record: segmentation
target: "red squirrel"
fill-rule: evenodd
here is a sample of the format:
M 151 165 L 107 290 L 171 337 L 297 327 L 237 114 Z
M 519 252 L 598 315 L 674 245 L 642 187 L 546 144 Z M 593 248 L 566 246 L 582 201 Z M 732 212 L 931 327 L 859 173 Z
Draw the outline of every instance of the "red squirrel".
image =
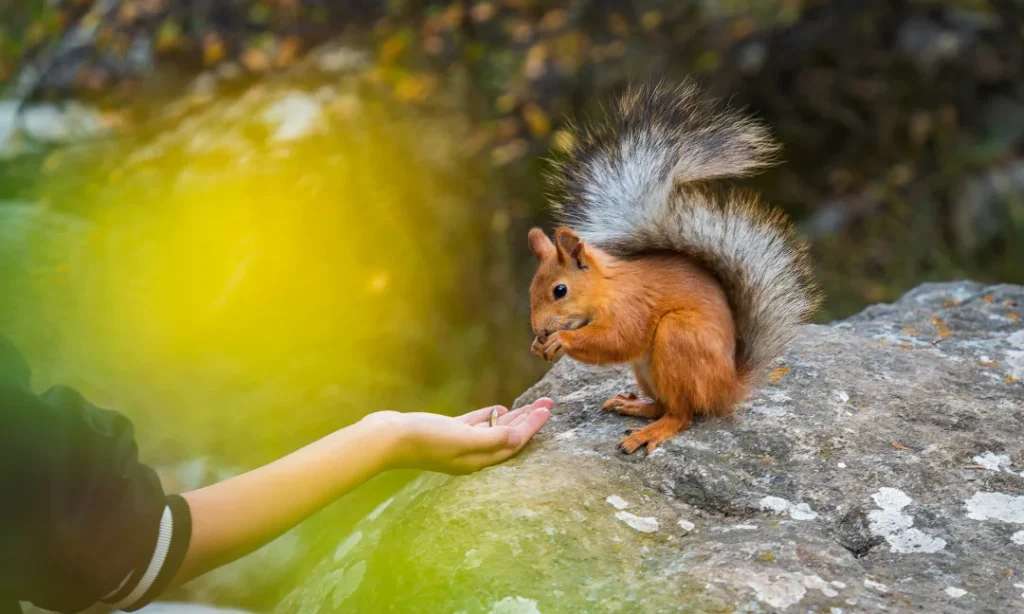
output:
M 645 446 L 647 453 L 689 427 L 695 415 L 727 416 L 746 396 L 821 300 L 811 276 L 806 248 L 783 213 L 764 204 L 752 192 L 715 187 L 711 180 L 747 175 L 773 163 L 778 147 L 763 124 L 703 97 L 691 82 L 675 87 L 655 85 L 630 89 L 603 119 L 577 132 L 575 148 L 556 165 L 552 177 L 558 195 L 553 204 L 560 223 L 552 241 L 539 227 L 529 231 L 529 245 L 540 263 L 530 286 L 533 352 L 552 362 L 564 354 L 589 364 L 631 363 L 642 397 L 623 393 L 606 400 L 602 409 L 655 420 L 625 437 L 618 446 L 628 455 Z

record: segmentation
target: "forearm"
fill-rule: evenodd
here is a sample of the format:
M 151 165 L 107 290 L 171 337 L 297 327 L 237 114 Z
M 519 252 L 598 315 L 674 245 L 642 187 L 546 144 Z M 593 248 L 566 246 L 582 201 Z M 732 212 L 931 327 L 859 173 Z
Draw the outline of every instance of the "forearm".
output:
M 180 583 L 239 557 L 259 547 L 382 470 L 387 469 L 399 437 L 386 420 L 365 420 L 327 436 L 267 465 L 221 482 L 183 494 L 192 513 L 192 538 L 184 560 L 175 580 Z

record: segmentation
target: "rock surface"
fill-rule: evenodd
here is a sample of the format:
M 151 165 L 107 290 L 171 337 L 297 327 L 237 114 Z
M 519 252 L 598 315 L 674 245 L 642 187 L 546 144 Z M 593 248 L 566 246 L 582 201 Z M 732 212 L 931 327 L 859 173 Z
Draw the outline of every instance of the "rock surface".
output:
M 647 458 L 615 452 L 623 430 L 643 423 L 598 410 L 605 397 L 635 388 L 626 369 L 586 367 L 565 358 L 519 400 L 551 395 L 558 403 L 557 414 L 526 452 L 507 464 L 465 477 L 423 476 L 365 518 L 350 535 L 322 535 L 337 544 L 279 606 L 280 612 L 347 611 L 549 612 L 704 611 L 1007 611 L 1024 609 L 1024 327 L 1024 288 L 1006 285 L 986 287 L 967 283 L 925 284 L 891 305 L 876 305 L 841 323 L 806 326 L 772 373 L 770 381 L 729 420 L 704 420 Z

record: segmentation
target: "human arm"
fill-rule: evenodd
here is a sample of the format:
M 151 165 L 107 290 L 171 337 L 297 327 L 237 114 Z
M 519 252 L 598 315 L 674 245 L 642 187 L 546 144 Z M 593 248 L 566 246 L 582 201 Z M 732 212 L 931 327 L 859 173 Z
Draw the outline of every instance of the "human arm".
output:
M 182 494 L 191 510 L 192 524 L 191 542 L 173 582 L 180 583 L 250 552 L 379 472 L 396 468 L 418 468 L 453 473 L 468 473 L 505 460 L 519 451 L 549 418 L 552 401 L 543 399 L 511 412 L 499 407 L 500 423 L 491 429 L 487 424 L 492 408 L 485 408 L 456 418 L 426 413 L 377 412 L 267 465 L 218 483 Z
M 491 408 L 454 418 L 434 415 L 380 412 L 263 468 L 183 496 L 166 494 L 154 469 L 139 461 L 132 423 L 123 415 L 94 406 L 73 389 L 57 386 L 37 395 L 29 389 L 30 369 L 11 344 L 0 338 L 0 501 L 0 525 L 7 528 L 0 536 L 0 612 L 16 607 L 21 600 L 55 612 L 78 612 L 100 602 L 110 609 L 136 610 L 159 596 L 173 580 L 179 582 L 251 550 L 379 470 L 402 467 L 422 467 L 454 472 L 469 472 L 513 455 L 546 420 L 551 402 L 543 399 L 526 410 L 505 413 L 496 428 L 485 427 Z M 193 540 L 192 514 L 198 526 Z

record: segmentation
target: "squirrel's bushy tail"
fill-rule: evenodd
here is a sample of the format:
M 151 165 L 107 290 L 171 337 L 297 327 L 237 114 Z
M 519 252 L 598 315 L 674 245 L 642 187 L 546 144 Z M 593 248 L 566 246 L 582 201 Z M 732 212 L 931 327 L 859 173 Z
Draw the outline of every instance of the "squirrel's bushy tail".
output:
M 563 223 L 575 229 L 583 239 L 616 255 L 629 256 L 663 249 L 684 253 L 710 269 L 722 284 L 733 309 L 739 343 L 737 351 L 738 365 L 745 376 L 757 376 L 780 354 L 800 323 L 816 309 L 819 298 L 811 277 L 805 245 L 796 238 L 793 227 L 781 211 L 762 204 L 755 194 L 734 189 L 717 190 L 708 180 L 746 175 L 772 164 L 778 147 L 762 124 L 738 112 L 701 97 L 697 87 L 688 82 L 678 87 L 645 86 L 629 90 L 602 119 L 576 132 L 573 151 L 554 164 L 555 207 Z

